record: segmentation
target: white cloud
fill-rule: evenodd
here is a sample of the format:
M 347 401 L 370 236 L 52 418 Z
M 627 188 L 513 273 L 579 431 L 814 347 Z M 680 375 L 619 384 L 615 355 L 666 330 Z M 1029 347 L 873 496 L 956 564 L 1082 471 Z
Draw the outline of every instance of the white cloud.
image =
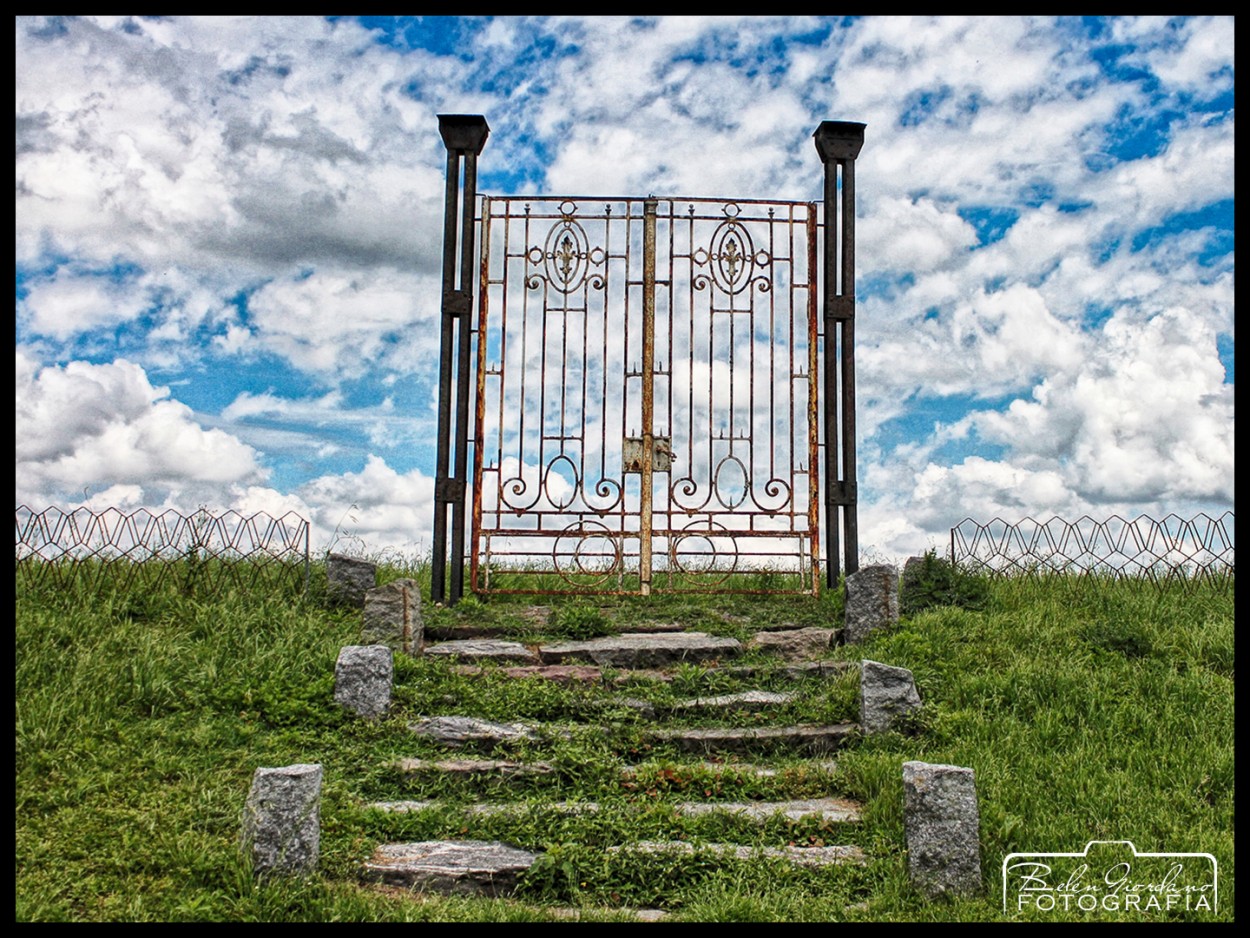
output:
M 159 499 L 174 491 L 203 491 L 229 484 L 263 480 L 265 474 L 254 450 L 221 430 L 207 430 L 194 421 L 190 408 L 169 398 L 169 388 L 153 387 L 141 367 L 123 360 L 103 365 L 80 362 L 45 367 L 17 350 L 16 421 L 16 488 L 18 501 L 44 502 L 110 488 L 133 503 L 135 486 L 142 487 L 146 499 Z

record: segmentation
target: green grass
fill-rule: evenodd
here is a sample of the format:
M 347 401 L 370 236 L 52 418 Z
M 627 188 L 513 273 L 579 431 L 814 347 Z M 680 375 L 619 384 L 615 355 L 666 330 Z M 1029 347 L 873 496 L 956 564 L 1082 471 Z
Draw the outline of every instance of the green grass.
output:
M 711 723 L 714 717 L 665 717 L 675 700 L 756 687 L 805 690 L 801 700 L 774 714 L 744 717 L 748 723 L 832 722 L 856 717 L 856 677 L 804 684 L 781 676 L 749 681 L 709 667 L 682 666 L 671 683 L 643 679 L 589 686 L 460 674 L 445 661 L 399 655 L 392 715 L 372 724 L 351 719 L 333 703 L 333 668 L 339 649 L 358 640 L 359 612 L 324 607 L 324 571 L 316 568 L 308 597 L 295 588 L 195 598 L 172 582 L 146 592 L 94 590 L 85 583 L 19 584 L 16 605 L 16 920 L 30 921 L 543 921 L 574 905 L 586 919 L 611 921 L 619 907 L 663 907 L 674 919 L 694 921 L 997 921 L 1023 918 L 1002 913 L 999 868 L 1008 852 L 1078 851 L 1090 840 L 1132 840 L 1139 850 L 1206 852 L 1219 859 L 1220 911 L 1187 918 L 1234 920 L 1234 655 L 1232 591 L 1062 579 L 983 582 L 974 603 L 923 608 L 839 657 L 868 658 L 912 669 L 926 706 L 907 732 L 874 737 L 839 755 L 831 777 L 784 753 L 752 760 L 778 769 L 773 777 L 710 769 L 699 759 L 645 739 L 645 721 L 620 696 L 644 699 L 673 724 Z M 488 625 L 517 640 L 586 637 L 654 621 L 746 639 L 762 624 L 831 625 L 841 618 L 841 594 L 818 596 L 497 597 L 424 610 L 434 626 Z M 927 901 L 907 883 L 900 766 L 908 759 L 971 766 L 977 771 L 985 892 L 957 901 Z M 422 897 L 361 884 L 359 866 L 379 843 L 446 837 L 498 839 L 545 853 L 513 900 Z M 307 880 L 255 882 L 238 848 L 241 812 L 255 768 L 310 762 L 324 765 L 319 873 Z M 493 782 L 402 776 L 389 764 L 402 757 L 445 758 L 445 752 L 406 733 L 417 716 L 456 713 L 560 723 L 573 729 L 568 738 L 526 743 L 500 753 L 552 762 L 553 775 Z M 813 872 L 774 862 L 620 855 L 605 848 L 652 838 L 761 845 L 858 843 L 870 857 L 866 866 Z M 674 801 L 807 798 L 840 793 L 863 801 L 866 818 L 848 834 L 817 820 L 754 822 L 727 816 L 680 817 Z M 408 816 L 367 810 L 370 800 L 437 799 L 443 806 Z M 464 808 L 478 801 L 513 801 L 530 807 L 514 816 L 473 817 Z M 570 817 L 543 807 L 553 801 L 598 801 L 595 815 Z M 428 584 L 427 568 L 390 564 L 379 580 L 411 575 Z M 1153 920 L 1152 914 L 1105 913 L 1102 919 Z M 1067 921 L 1091 917 L 1033 913 L 1034 918 Z

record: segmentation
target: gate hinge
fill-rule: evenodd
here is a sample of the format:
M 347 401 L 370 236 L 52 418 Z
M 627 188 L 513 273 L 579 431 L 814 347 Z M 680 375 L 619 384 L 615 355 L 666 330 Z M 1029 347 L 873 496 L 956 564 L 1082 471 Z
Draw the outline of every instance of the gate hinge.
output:
M 463 500 L 465 485 L 463 481 L 452 478 L 436 479 L 434 497 L 436 503 L 456 503 Z
M 827 484 L 825 504 L 832 506 L 845 505 L 855 505 L 857 501 L 857 485 L 855 481 L 834 481 Z

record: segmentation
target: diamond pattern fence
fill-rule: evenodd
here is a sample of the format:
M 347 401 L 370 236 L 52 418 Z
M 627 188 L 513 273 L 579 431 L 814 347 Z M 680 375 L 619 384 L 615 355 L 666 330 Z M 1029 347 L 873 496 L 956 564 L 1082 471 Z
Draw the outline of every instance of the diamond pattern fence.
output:
M 1235 542 L 1234 513 L 1229 510 L 1215 518 L 1203 513 L 1187 520 L 1172 513 L 1159 520 L 1144 515 L 1130 520 L 1114 515 L 1102 522 L 1086 515 L 1072 522 L 1055 517 L 1043 522 L 1029 517 L 1013 524 L 998 518 L 983 524 L 967 518 L 951 530 L 951 562 L 970 572 L 997 575 L 1069 574 L 1147 580 L 1159 586 L 1169 583 L 1195 584 L 1207 582 L 1232 589 L 1234 578 Z
M 308 590 L 310 522 L 291 512 L 276 518 L 265 513 L 245 514 L 232 510 L 216 513 L 204 509 L 187 516 L 171 509 L 166 511 L 76 508 L 68 511 L 53 507 L 38 511 L 22 505 L 15 509 L 16 547 L 16 584 L 64 589 L 76 583 L 96 591 L 106 584 L 119 590 L 154 589 L 172 582 L 189 594 L 216 595 L 226 588 Z

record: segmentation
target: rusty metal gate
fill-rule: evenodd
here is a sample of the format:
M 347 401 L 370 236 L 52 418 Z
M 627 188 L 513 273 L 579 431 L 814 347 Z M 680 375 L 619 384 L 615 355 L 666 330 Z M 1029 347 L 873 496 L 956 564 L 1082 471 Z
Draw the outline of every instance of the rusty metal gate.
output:
M 819 577 L 816 204 L 804 202 L 570 198 L 530 198 L 483 198 L 478 316 L 471 570 L 471 588 L 478 592 L 593 589 L 648 594 L 654 589 L 816 590 Z
M 749 200 L 508 197 L 477 198 L 477 161 L 490 131 L 483 115 L 439 114 L 439 129 L 447 150 L 437 450 L 432 537 L 431 600 L 455 604 L 463 594 L 466 555 L 475 592 L 576 592 L 597 590 L 649 594 L 653 589 L 818 592 L 821 580 L 821 526 L 824 534 L 823 581 L 830 587 L 858 566 L 854 351 L 855 162 L 864 141 L 864 123 L 824 120 L 812 135 L 825 172 L 821 221 L 815 203 Z M 472 519 L 466 519 L 466 495 L 472 490 Z

